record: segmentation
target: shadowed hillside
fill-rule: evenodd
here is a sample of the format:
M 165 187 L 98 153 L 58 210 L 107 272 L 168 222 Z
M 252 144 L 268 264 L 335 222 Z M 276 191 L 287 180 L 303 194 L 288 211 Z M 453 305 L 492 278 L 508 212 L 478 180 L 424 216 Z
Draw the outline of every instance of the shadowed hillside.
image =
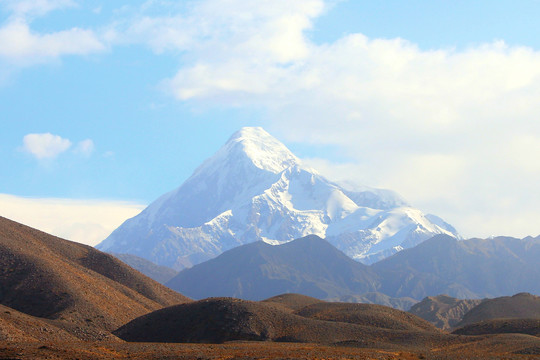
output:
M 444 294 L 463 299 L 475 299 L 508 295 L 525 291 L 540 294 L 540 267 L 537 260 L 540 256 L 540 239 L 529 238 L 519 239 L 503 237 L 485 240 L 477 239 L 459 241 L 449 236 L 439 235 L 413 248 L 402 251 L 369 267 L 354 261 L 319 237 L 311 236 L 295 240 L 283 245 L 274 246 L 261 242 L 240 246 L 224 253 L 216 258 L 184 270 L 166 284 L 171 288 L 197 299 L 215 296 L 227 296 L 253 300 L 258 300 L 284 293 L 297 293 L 325 300 L 348 302 L 377 303 L 405 310 L 410 308 L 414 303 L 428 296 Z M 453 307 L 447 315 L 439 314 L 441 326 L 448 327 L 443 317 L 459 318 L 471 306 L 461 303 Z M 451 306 L 440 299 L 443 308 Z
M 112 330 L 134 318 L 162 307 L 185 302 L 190 300 L 139 273 L 112 256 L 98 251 L 88 246 L 64 240 L 0 217 L 0 303 L 26 314 L 56 321 L 55 325 L 68 330 L 81 339 L 99 339 L 107 337 Z
M 453 334 L 466 335 L 481 335 L 492 334 L 515 333 L 527 334 L 540 337 L 540 319 L 498 319 L 494 320 L 488 320 L 466 325 L 454 331 Z
M 540 267 L 537 262 L 540 257 L 540 239 L 527 238 L 523 239 L 500 237 L 489 239 L 474 239 L 459 241 L 446 235 L 438 235 L 413 248 L 402 251 L 391 257 L 374 264 L 371 269 L 381 278 L 381 286 L 378 291 L 393 297 L 408 296 L 418 300 L 437 294 L 444 294 L 463 299 L 470 299 L 503 296 L 523 292 L 540 293 Z
M 217 296 L 229 296 L 252 300 L 259 300 L 284 293 L 297 293 L 321 299 L 337 297 L 374 291 L 377 283 L 376 275 L 366 266 L 353 260 L 321 238 L 312 235 L 278 246 L 273 246 L 263 242 L 252 243 L 232 249 L 211 260 L 180 272 L 177 276 L 167 283 L 167 286 L 195 299 Z
M 159 310 L 136 319 L 114 332 L 117 336 L 127 341 L 143 342 L 200 342 L 219 343 L 235 340 L 280 341 L 334 344 L 352 342 L 365 346 L 390 343 L 402 346 L 416 346 L 420 343 L 429 342 L 447 342 L 454 338 L 443 334 L 430 324 L 412 315 L 378 305 L 363 305 L 361 310 L 352 304 L 330 304 L 327 308 L 324 303 L 309 305 L 304 313 L 302 309 L 293 314 L 271 304 L 228 298 L 211 298 L 191 303 L 178 305 Z M 328 321 L 316 319 L 317 313 L 322 318 L 328 317 L 334 320 Z M 398 325 L 390 325 L 399 318 Z

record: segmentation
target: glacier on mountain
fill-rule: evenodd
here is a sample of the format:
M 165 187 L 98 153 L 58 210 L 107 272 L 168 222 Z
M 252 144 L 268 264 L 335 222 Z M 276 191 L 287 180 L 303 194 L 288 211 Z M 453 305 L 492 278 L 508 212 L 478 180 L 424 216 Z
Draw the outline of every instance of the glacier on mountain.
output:
M 261 128 L 248 127 L 236 132 L 216 154 L 207 160 L 178 188 L 160 197 L 138 215 L 126 221 L 96 248 L 103 251 L 134 254 L 158 264 L 180 269 L 202 262 L 236 246 L 260 240 L 276 245 L 311 234 L 323 237 L 352 258 L 365 263 L 371 263 L 413 246 L 437 234 L 447 234 L 459 238 L 455 229 L 436 216 L 426 215 L 410 206 L 393 191 L 338 184 L 327 179 L 311 168 L 306 166 L 280 142 Z

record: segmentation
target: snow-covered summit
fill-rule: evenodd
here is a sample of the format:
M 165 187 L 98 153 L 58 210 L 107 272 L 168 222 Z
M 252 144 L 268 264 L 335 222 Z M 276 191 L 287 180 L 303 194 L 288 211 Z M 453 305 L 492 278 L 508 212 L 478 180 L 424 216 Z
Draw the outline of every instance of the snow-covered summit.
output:
M 277 140 L 260 127 L 244 127 L 232 135 L 224 146 L 212 157 L 201 166 L 195 173 L 196 174 L 208 169 L 220 169 L 222 164 L 226 164 L 228 159 L 233 159 L 236 161 L 243 159 L 247 160 L 253 165 L 263 170 L 274 173 L 278 173 L 293 165 L 300 164 L 300 160 L 283 144 Z
M 418 243 L 436 234 L 442 233 L 457 236 L 456 230 L 434 216 L 432 221 L 418 210 L 412 208 L 398 195 L 391 191 L 351 185 L 342 185 L 330 181 L 313 170 L 302 165 L 301 161 L 284 145 L 261 128 L 247 127 L 233 134 L 223 147 L 207 160 L 178 188 L 160 197 L 137 216 L 126 221 L 97 247 L 101 250 L 120 253 L 129 253 L 146 258 L 158 264 L 179 268 L 192 265 L 213 257 L 228 249 L 260 239 L 275 245 L 311 234 L 325 237 L 338 248 L 357 260 L 372 262 Z

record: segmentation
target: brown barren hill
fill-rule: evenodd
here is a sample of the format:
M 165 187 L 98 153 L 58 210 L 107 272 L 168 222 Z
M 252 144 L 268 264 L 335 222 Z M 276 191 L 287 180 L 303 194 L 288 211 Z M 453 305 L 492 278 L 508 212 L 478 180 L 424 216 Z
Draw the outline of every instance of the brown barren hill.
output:
M 372 304 L 344 303 L 327 303 L 318 303 L 307 306 L 295 312 L 295 314 L 304 317 L 320 320 L 351 323 L 354 324 L 393 330 L 422 331 L 438 332 L 439 331 L 435 326 L 415 315 L 385 306 Z
M 466 313 L 462 320 L 458 325 L 459 327 L 483 321 L 497 319 L 540 319 L 540 297 L 527 293 L 520 293 L 513 296 L 505 296 L 486 300 Z
M 22 342 L 43 341 L 66 342 L 76 341 L 77 339 L 66 331 L 47 322 L 43 319 L 37 318 L 17 311 L 6 306 L 0 305 L 0 341 L 7 342 Z
M 306 306 L 318 303 L 324 303 L 324 301 L 316 298 L 300 294 L 292 293 L 288 293 L 275 296 L 261 301 L 263 303 L 270 305 L 275 305 L 287 310 L 291 312 L 298 310 Z
M 432 297 L 426 297 L 420 302 L 412 306 L 409 312 L 426 320 L 438 327 L 444 330 L 448 330 L 452 328 L 462 320 L 464 315 L 483 301 L 478 299 L 464 300 L 454 298 L 447 295 L 439 295 Z
M 222 343 L 232 341 L 263 341 L 331 344 L 367 347 L 423 347 L 455 341 L 455 337 L 443 333 L 425 321 L 424 326 L 432 330 L 399 330 L 342 322 L 320 320 L 296 315 L 272 304 L 229 298 L 210 298 L 195 302 L 168 307 L 143 316 L 132 321 L 113 333 L 129 342 L 213 343 Z
M 540 319 L 499 319 L 495 320 L 489 320 L 467 325 L 456 330 L 452 333 L 460 335 L 481 335 L 492 334 L 515 333 L 526 334 L 540 337 Z
M 119 326 L 139 316 L 166 306 L 185 302 L 190 300 L 141 274 L 112 256 L 88 246 L 61 239 L 4 218 L 0 216 L 0 303 L 28 315 L 56 321 L 55 325 L 63 328 L 82 339 L 93 340 L 111 337 L 110 332 Z

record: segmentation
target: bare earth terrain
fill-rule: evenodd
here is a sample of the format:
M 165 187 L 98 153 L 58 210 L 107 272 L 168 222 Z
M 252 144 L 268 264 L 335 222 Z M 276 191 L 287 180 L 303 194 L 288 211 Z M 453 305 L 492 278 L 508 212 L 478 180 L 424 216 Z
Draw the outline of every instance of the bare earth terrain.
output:
M 57 238 L 0 217 L 0 360 L 19 359 L 300 359 L 530 359 L 540 358 L 540 339 L 536 330 L 538 323 L 529 319 L 501 322 L 493 321 L 487 325 L 470 325 L 467 335 L 443 331 L 418 316 L 380 305 L 324 302 L 304 295 L 284 294 L 262 301 L 249 301 L 230 298 L 213 298 L 193 301 L 167 288 L 132 269 L 115 258 L 89 247 Z M 526 293 L 511 298 L 511 304 L 536 304 L 537 298 Z M 516 309 L 505 300 L 504 307 L 493 301 L 486 313 L 502 316 L 501 309 Z M 529 315 L 519 311 L 520 316 Z
M 468 342 L 444 347 L 422 348 L 411 350 L 376 348 L 360 348 L 353 346 L 326 346 L 317 344 L 301 343 L 245 342 L 236 342 L 221 344 L 178 344 L 156 343 L 119 343 L 97 342 L 44 343 L 40 342 L 20 343 L 0 343 L 0 359 L 75 359 L 85 360 L 98 359 L 207 359 L 382 359 L 386 360 L 397 359 L 537 359 L 540 355 L 540 341 L 536 338 L 524 335 L 499 335 L 487 337 L 471 337 Z

